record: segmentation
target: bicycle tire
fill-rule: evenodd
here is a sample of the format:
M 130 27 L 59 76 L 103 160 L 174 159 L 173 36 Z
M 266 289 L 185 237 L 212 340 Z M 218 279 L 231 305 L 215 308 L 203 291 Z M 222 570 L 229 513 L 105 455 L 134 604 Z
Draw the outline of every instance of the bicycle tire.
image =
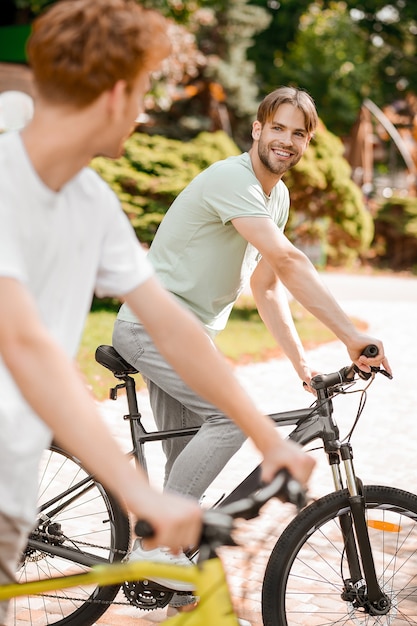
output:
M 365 486 L 366 511 L 371 545 L 379 584 L 391 600 L 390 611 L 385 615 L 372 616 L 354 607 L 353 603 L 342 600 L 343 579 L 349 577 L 342 537 L 337 518 L 348 510 L 348 498 L 346 490 L 329 494 L 314 502 L 293 519 L 280 537 L 271 554 L 266 568 L 262 592 L 262 611 L 264 626 L 323 626 L 351 624 L 367 626 L 399 626 L 417 622 L 417 495 L 395 488 L 380 486 Z
M 65 538 L 62 546 L 75 548 L 87 559 L 91 554 L 109 562 L 121 560 L 128 550 L 130 539 L 130 527 L 128 519 L 116 500 L 108 493 L 102 485 L 91 478 L 76 458 L 68 454 L 55 444 L 44 455 L 41 463 L 39 487 L 39 507 L 45 507 L 47 502 L 52 503 L 42 511 L 55 524 L 59 524 Z M 120 585 L 104 587 L 96 586 L 59 591 L 32 597 L 11 600 L 8 624 L 15 626 L 34 624 L 69 626 L 91 626 L 107 610 L 119 591 Z M 88 566 L 50 554 L 47 542 L 44 551 L 26 547 L 17 575 L 17 581 L 38 580 L 71 573 L 87 572 Z M 74 486 L 80 479 L 85 479 L 88 489 L 69 497 L 65 495 L 65 490 Z M 66 498 L 67 502 L 62 510 L 58 509 Z M 80 542 L 92 543 L 95 547 L 86 546 Z M 52 526 L 52 533 L 57 530 L 58 526 Z

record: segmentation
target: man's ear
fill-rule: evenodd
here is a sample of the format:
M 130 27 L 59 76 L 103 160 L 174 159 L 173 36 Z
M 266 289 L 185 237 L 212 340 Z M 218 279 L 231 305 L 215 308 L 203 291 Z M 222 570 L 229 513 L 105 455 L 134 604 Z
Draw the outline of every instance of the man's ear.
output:
M 252 125 L 252 137 L 254 141 L 258 141 L 262 130 L 262 124 L 257 120 L 255 120 Z
M 108 111 L 111 118 L 117 120 L 124 115 L 124 111 L 126 95 L 126 81 L 122 80 L 118 80 L 114 85 L 108 92 Z

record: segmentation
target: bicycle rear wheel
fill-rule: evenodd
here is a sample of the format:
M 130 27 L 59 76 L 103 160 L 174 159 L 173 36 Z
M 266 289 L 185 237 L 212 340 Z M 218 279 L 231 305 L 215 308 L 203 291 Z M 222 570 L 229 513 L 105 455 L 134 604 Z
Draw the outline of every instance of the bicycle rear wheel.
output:
M 89 566 L 98 561 L 112 562 L 121 560 L 128 550 L 130 538 L 130 529 L 127 517 L 112 496 L 83 469 L 79 461 L 53 444 L 50 449 L 44 453 L 40 470 L 39 501 L 39 514 L 37 527 L 30 537 L 17 573 L 18 582 L 42 579 L 87 571 Z M 82 587 L 25 598 L 18 598 L 11 601 L 8 625 L 18 626 L 27 624 L 90 626 L 104 613 L 117 594 L 120 585 L 102 588 L 94 586 Z
M 362 609 L 354 606 L 355 602 L 342 600 L 345 579 L 349 578 L 343 539 L 338 520 L 340 516 L 349 512 L 347 490 L 329 494 L 310 505 L 295 518 L 285 530 L 272 551 L 266 570 L 262 594 L 262 611 L 265 626 L 324 626 L 350 624 L 368 626 L 398 626 L 417 623 L 417 496 L 395 488 L 380 486 L 365 486 L 366 514 L 370 540 L 379 584 L 389 599 L 390 608 L 386 614 L 373 616 Z

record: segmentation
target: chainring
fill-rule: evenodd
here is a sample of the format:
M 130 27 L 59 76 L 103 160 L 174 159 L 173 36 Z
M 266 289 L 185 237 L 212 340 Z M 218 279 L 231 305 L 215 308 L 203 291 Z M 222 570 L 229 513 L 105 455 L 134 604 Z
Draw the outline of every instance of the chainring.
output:
M 144 610 L 154 610 L 158 608 L 164 608 L 169 602 L 174 594 L 175 593 L 151 581 L 145 580 L 143 581 L 125 582 L 122 587 L 123 592 L 129 603 L 137 608 Z

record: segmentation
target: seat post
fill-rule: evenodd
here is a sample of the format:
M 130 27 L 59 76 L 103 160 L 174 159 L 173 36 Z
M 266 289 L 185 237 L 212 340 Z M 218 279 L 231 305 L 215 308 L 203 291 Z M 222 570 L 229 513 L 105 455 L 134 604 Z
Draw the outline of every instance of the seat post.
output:
M 130 376 L 125 376 L 124 379 L 125 384 L 128 408 L 128 414 L 123 417 L 129 420 L 134 455 L 137 462 L 145 471 L 148 474 L 146 459 L 144 449 L 144 444 L 139 437 L 147 433 L 141 421 L 142 416 L 139 410 L 137 399 L 135 379 Z

